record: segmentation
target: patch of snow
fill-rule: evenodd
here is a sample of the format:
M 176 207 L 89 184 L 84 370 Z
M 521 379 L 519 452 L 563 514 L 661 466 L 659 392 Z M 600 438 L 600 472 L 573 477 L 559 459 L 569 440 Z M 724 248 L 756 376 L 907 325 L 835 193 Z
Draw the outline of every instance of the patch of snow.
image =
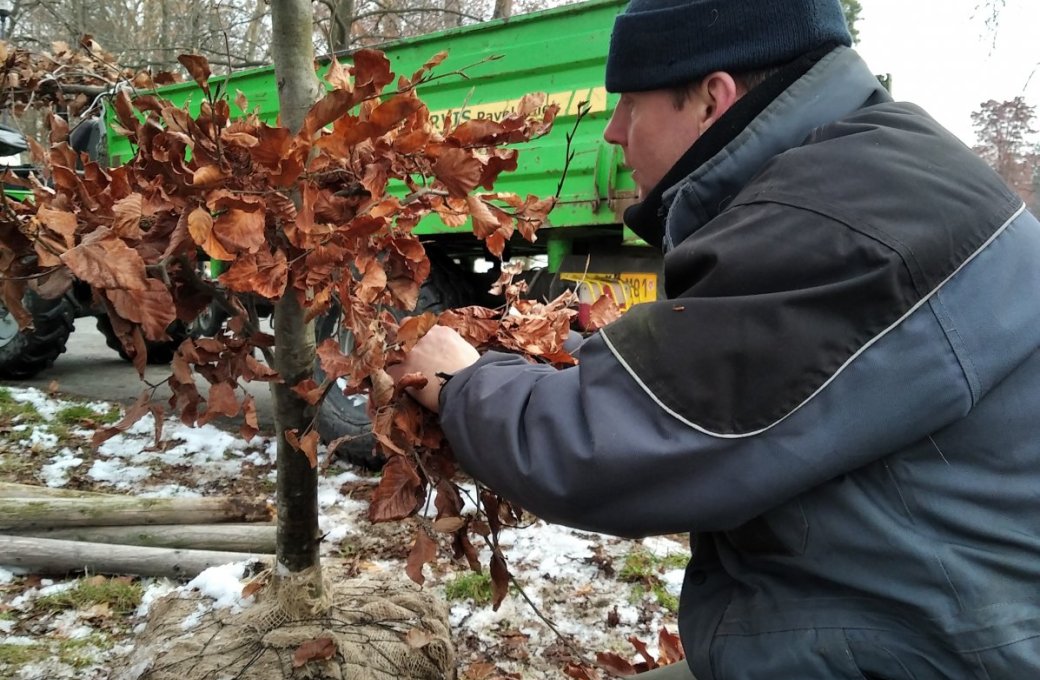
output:
M 665 586 L 666 590 L 671 594 L 678 597 L 680 594 L 685 574 L 685 570 L 681 569 L 672 569 L 660 575 L 660 579 Z
M 4 644 L 15 646 L 32 646 L 37 644 L 36 640 L 32 638 L 24 636 L 8 636 L 3 639 Z
M 43 465 L 40 469 L 41 475 L 45 483 L 49 487 L 56 488 L 63 487 L 67 484 L 70 470 L 79 466 L 85 461 L 75 453 L 66 447 L 60 451 L 58 455 L 51 459 L 50 463 Z
M 0 567 L 0 584 L 7 584 L 12 582 L 15 578 L 15 574 L 7 568 Z
M 13 399 L 18 402 L 31 404 L 39 414 L 48 420 L 53 419 L 59 411 L 66 407 L 66 403 L 59 400 L 53 399 L 38 389 L 32 388 L 9 388 Z
M 186 631 L 195 627 L 200 623 L 203 616 L 207 613 L 208 609 L 203 603 L 199 603 L 194 611 L 186 617 L 184 621 L 180 624 L 181 629 Z
M 157 600 L 169 594 L 178 588 L 176 584 L 166 579 L 160 579 L 147 585 L 143 591 L 141 601 L 135 613 L 135 617 L 143 619 L 147 617 L 150 611 L 152 604 Z
M 240 611 L 254 602 L 253 596 L 242 598 L 243 580 L 249 563 L 244 561 L 207 568 L 182 588 L 186 590 L 197 590 L 204 596 L 214 600 L 213 608 L 220 609 L 229 608 L 235 612 Z
M 690 555 L 689 549 L 678 542 L 670 538 L 658 536 L 652 536 L 642 540 L 643 545 L 652 555 L 661 558 L 674 554 Z
M 111 484 L 117 488 L 122 489 L 132 488 L 133 483 L 146 479 L 151 475 L 151 471 L 142 467 L 128 466 L 118 459 L 98 460 L 94 461 L 86 476 L 96 481 Z
M 57 448 L 59 441 L 58 437 L 54 434 L 42 427 L 33 426 L 30 434 L 27 440 L 27 444 L 35 451 L 52 450 Z

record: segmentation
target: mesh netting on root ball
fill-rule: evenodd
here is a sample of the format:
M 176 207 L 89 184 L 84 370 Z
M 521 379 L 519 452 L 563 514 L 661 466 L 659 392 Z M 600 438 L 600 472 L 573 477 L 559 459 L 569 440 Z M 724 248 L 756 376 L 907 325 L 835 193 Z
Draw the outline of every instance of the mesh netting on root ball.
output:
M 124 669 L 112 675 L 115 680 L 227 680 L 235 678 L 338 680 L 439 680 L 455 678 L 454 650 L 451 644 L 446 606 L 410 581 L 378 575 L 365 575 L 347 580 L 326 579 L 323 602 L 317 603 L 298 597 L 305 589 L 284 582 L 277 592 L 270 586 L 258 595 L 258 603 L 239 612 L 209 609 L 199 596 L 171 595 L 153 604 L 146 627 Z

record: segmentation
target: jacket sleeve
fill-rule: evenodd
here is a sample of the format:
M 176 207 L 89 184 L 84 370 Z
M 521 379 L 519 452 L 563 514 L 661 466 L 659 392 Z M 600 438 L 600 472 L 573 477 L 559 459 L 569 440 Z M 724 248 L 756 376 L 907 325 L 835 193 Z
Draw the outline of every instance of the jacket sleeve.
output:
M 706 433 L 667 410 L 643 388 L 615 355 L 601 333 L 590 337 L 581 348 L 581 365 L 563 370 L 531 364 L 519 356 L 491 352 L 449 380 L 441 394 L 441 422 L 462 468 L 498 492 L 546 520 L 585 529 L 632 537 L 664 533 L 730 530 L 807 489 L 856 468 L 923 437 L 970 410 L 971 395 L 958 362 L 931 307 L 926 304 L 892 332 L 882 338 L 801 408 L 769 429 L 749 435 L 724 436 Z

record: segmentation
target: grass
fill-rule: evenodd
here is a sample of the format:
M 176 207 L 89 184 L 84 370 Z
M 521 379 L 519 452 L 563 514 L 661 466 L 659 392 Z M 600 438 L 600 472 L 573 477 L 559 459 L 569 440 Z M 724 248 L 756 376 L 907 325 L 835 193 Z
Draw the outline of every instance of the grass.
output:
M 35 407 L 30 403 L 24 402 L 20 402 L 14 399 L 10 391 L 5 388 L 0 388 L 0 423 L 5 425 L 38 423 L 43 421 L 42 417 Z
M 143 589 L 139 582 L 129 582 L 124 579 L 109 579 L 97 576 L 80 579 L 71 588 L 38 598 L 33 603 L 34 608 L 50 612 L 56 612 L 71 609 L 83 609 L 96 604 L 107 604 L 115 614 L 126 614 L 134 611 L 140 605 Z
M 46 646 L 40 645 L 28 645 L 0 644 L 0 668 L 7 667 L 19 667 L 42 659 L 50 656 L 51 652 Z
M 99 425 L 109 425 L 118 421 L 122 417 L 121 409 L 116 406 L 111 407 L 104 413 L 99 413 L 92 407 L 80 404 L 76 404 L 64 408 L 57 413 L 55 417 L 56 421 L 66 426 L 82 426 L 87 427 Z
M 52 658 L 56 655 L 60 662 L 74 668 L 83 668 L 97 663 L 97 650 L 109 648 L 110 642 L 104 635 L 95 633 L 82 638 L 70 638 L 57 641 L 55 645 L 43 640 L 40 644 L 23 645 L 9 644 L 0 644 L 0 669 L 5 668 L 13 669 Z
M 669 592 L 660 577 L 664 572 L 684 568 L 689 560 L 688 556 L 675 553 L 660 557 L 643 550 L 637 550 L 626 555 L 618 576 L 619 580 L 637 584 L 633 589 L 633 599 L 639 601 L 650 592 L 664 609 L 675 614 L 678 610 L 678 598 Z
M 492 587 L 490 575 L 486 572 L 477 573 L 473 572 L 467 572 L 457 576 L 445 584 L 445 597 L 449 600 L 472 600 L 478 605 L 491 603 L 492 598 Z

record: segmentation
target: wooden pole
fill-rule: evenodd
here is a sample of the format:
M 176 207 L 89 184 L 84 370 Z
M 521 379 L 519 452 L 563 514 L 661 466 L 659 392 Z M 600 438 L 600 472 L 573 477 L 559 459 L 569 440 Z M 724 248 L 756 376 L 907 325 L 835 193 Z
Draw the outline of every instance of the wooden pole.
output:
M 61 540 L 183 549 L 210 550 L 255 553 L 274 553 L 276 528 L 274 524 L 255 524 L 146 525 L 77 527 L 50 529 L 36 529 L 8 532 L 20 536 L 31 536 Z
M 206 524 L 224 522 L 263 522 L 272 519 L 271 510 L 264 500 L 236 498 L 142 498 L 113 496 L 107 497 L 63 498 L 0 498 L 0 531 L 92 526 L 119 526 L 149 524 Z
M 78 571 L 106 574 L 130 574 L 144 576 L 180 578 L 191 578 L 210 567 L 229 563 L 247 561 L 261 561 L 270 566 L 273 556 L 234 552 L 186 550 L 78 542 L 22 536 L 0 535 L 0 560 L 7 566 L 20 567 L 39 574 L 62 574 Z

